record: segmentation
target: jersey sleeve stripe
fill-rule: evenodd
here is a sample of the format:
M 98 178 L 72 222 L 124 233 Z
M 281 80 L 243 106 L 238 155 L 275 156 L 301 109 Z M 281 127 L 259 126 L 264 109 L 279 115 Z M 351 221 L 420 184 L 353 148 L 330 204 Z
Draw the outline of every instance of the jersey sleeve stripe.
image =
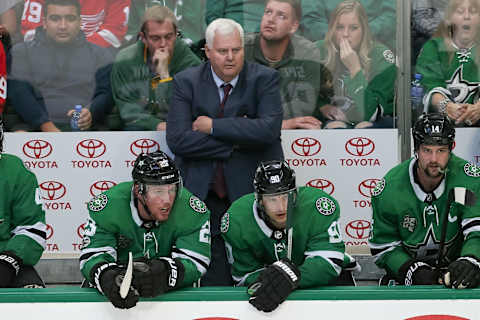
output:
M 401 245 L 401 241 L 397 241 L 389 243 L 383 244 L 376 244 L 369 241 L 369 245 L 371 250 L 371 253 L 374 258 L 374 262 L 381 258 L 380 257 L 389 252 L 393 250 L 397 247 Z
M 318 250 L 320 251 L 309 251 L 305 252 L 306 258 L 311 258 L 320 257 L 327 261 L 332 267 L 338 275 L 339 275 L 342 269 L 342 266 L 344 258 L 344 253 L 336 251 L 322 250 Z
M 46 248 L 46 226 L 43 222 L 38 222 L 33 225 L 25 226 L 18 226 L 11 232 L 15 235 L 23 235 L 28 237 L 32 239 L 32 240 L 36 242 L 44 249 Z
M 82 250 L 82 254 L 79 259 L 80 263 L 80 269 L 83 269 L 84 264 L 88 262 L 91 259 L 100 255 L 105 254 L 109 254 L 116 262 L 117 258 L 117 254 L 116 250 L 112 247 L 101 247 L 99 248 L 94 248 L 84 249 Z
M 258 272 L 260 272 L 264 270 L 266 268 L 261 268 L 249 273 L 246 273 L 244 276 L 240 277 L 233 275 L 232 276 L 233 279 L 235 283 L 235 286 L 243 286 L 246 280 L 249 276 Z
M 469 233 L 477 231 L 480 231 L 480 218 L 473 218 L 469 219 L 464 219 L 462 222 L 462 229 L 464 236 L 467 236 Z
M 197 268 L 198 271 L 203 275 L 205 274 L 210 262 L 209 258 L 203 255 L 201 255 L 193 251 L 186 249 L 182 249 L 174 248 L 172 251 L 172 258 L 188 259 L 189 260 L 193 262 Z

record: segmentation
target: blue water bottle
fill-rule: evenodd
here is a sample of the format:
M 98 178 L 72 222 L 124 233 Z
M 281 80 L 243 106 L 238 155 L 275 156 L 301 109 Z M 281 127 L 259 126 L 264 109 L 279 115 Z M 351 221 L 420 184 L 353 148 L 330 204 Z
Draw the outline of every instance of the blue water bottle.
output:
M 420 82 L 422 78 L 422 74 L 416 73 L 412 82 L 411 87 L 411 98 L 412 116 L 412 120 L 415 121 L 423 112 L 424 107 L 423 103 L 424 89 L 421 84 Z
M 73 114 L 72 115 L 70 121 L 70 126 L 72 131 L 78 131 L 80 130 L 78 124 L 82 107 L 81 105 L 75 105 Z

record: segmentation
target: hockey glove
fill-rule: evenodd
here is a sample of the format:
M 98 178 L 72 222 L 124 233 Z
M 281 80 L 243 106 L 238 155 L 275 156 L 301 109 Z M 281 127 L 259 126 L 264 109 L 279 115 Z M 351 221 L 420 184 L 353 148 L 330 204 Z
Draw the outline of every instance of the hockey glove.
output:
M 400 284 L 407 286 L 416 285 L 430 285 L 439 284 L 439 272 L 435 270 L 429 265 L 423 262 L 414 260 L 409 260 L 400 267 L 399 272 L 399 280 Z
M 98 265 L 92 269 L 92 277 L 98 290 L 106 296 L 116 308 L 127 309 L 134 307 L 139 299 L 138 292 L 131 286 L 126 297 L 122 298 L 120 295 L 120 287 L 126 270 L 113 263 L 105 263 Z
M 266 312 L 270 312 L 276 309 L 282 302 L 286 300 L 290 293 L 297 288 L 300 280 L 300 272 L 294 264 L 288 260 L 284 259 L 285 260 L 276 261 L 265 269 L 259 276 L 256 282 L 253 283 L 248 287 L 247 292 L 251 297 L 249 299 L 249 303 L 259 310 Z
M 12 284 L 20 269 L 22 265 L 22 259 L 17 256 L 13 253 L 8 251 L 4 251 L 0 253 L 0 288 L 8 287 Z
M 133 276 L 133 285 L 139 292 L 141 297 L 154 297 L 165 292 L 173 289 L 177 287 L 182 283 L 184 275 L 184 267 L 180 260 L 174 260 L 170 258 L 161 258 L 157 259 L 152 259 L 145 262 L 134 262 L 133 269 L 134 267 Z
M 449 264 L 447 272 L 443 276 L 443 282 L 446 287 L 459 289 L 470 288 L 475 288 L 479 286 L 480 282 L 480 262 L 476 258 L 469 256 L 461 257 Z

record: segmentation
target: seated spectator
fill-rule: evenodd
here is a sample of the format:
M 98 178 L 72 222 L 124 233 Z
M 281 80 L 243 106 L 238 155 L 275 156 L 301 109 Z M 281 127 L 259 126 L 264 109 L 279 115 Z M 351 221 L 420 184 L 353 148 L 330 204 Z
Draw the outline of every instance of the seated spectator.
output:
M 81 7 L 81 28 L 85 35 L 88 41 L 99 46 L 104 47 L 119 48 L 124 38 L 127 28 L 127 22 L 130 3 L 130 0 L 79 0 Z M 24 36 L 25 42 L 34 39 L 36 28 L 42 24 L 41 18 L 42 10 L 45 11 L 44 6 L 46 0 L 25 0 L 25 5 L 21 25 L 21 31 Z
M 280 73 L 280 91 L 282 99 L 283 115 L 282 129 L 321 129 L 322 121 L 312 116 L 316 113 L 319 114 L 318 110 L 320 101 L 319 96 L 324 94 L 324 101 L 332 89 L 327 87 L 326 83 L 331 84 L 330 73 L 320 62 L 320 53 L 315 44 L 304 38 L 295 34 L 300 24 L 299 18 L 302 14 L 300 0 L 267 0 L 260 28 L 260 32 L 246 35 L 245 40 L 245 59 L 274 68 Z
M 45 4 L 45 12 L 43 27 L 37 27 L 33 41 L 16 44 L 12 49 L 12 68 L 8 82 L 10 100 L 15 110 L 27 124 L 12 130 L 21 130 L 61 131 L 70 130 L 69 121 L 75 105 L 83 105 L 79 123 L 80 130 L 88 130 L 95 124 L 101 123 L 114 104 L 110 87 L 110 71 L 113 58 L 108 50 L 87 42 L 83 33 L 80 29 L 80 6 L 77 0 L 47 0 Z
M 183 41 L 177 41 L 177 21 L 172 11 L 165 6 L 153 6 L 146 10 L 140 34 L 141 39 L 134 44 L 121 50 L 115 60 L 112 72 L 112 89 L 116 106 L 125 125 L 125 130 L 166 130 L 166 120 L 169 107 L 169 96 L 171 88 L 172 78 L 175 74 L 189 67 L 199 65 L 200 60 L 188 47 Z
M 177 20 L 178 32 L 183 40 L 190 46 L 200 41 L 203 37 L 205 26 L 205 0 L 184 0 L 182 1 L 172 0 L 170 1 L 163 1 L 163 5 L 168 7 L 175 15 Z M 125 38 L 127 41 L 136 40 L 142 21 L 146 9 L 154 5 L 158 5 L 160 1 L 156 0 L 136 0 L 131 3 L 128 24 L 128 30 Z
M 480 52 L 477 47 L 479 42 L 480 12 L 480 5 L 478 1 L 466 0 L 451 0 L 446 8 L 445 19 L 441 23 L 433 38 L 426 42 L 419 55 L 417 61 L 416 72 L 423 75 L 422 81 L 426 94 L 424 102 L 431 111 L 446 113 L 450 119 L 454 120 L 456 126 L 480 126 L 480 101 L 478 103 L 480 79 L 478 71 L 478 64 L 480 60 Z
M 317 43 L 320 49 L 323 61 L 333 76 L 334 95 L 332 99 L 324 101 L 320 110 L 326 122 L 324 128 L 380 128 L 393 126 L 393 111 L 395 88 L 396 71 L 394 54 L 387 47 L 373 40 L 365 10 L 359 2 L 347 0 L 340 3 L 332 14 L 325 40 Z
M 358 0 L 366 12 L 367 20 L 372 33 L 376 40 L 386 45 L 391 49 L 395 49 L 396 41 L 396 0 Z M 332 14 L 337 6 L 343 1 L 340 0 L 309 0 L 303 5 L 303 10 L 308 12 L 308 23 L 303 24 L 307 27 L 303 35 L 312 41 L 323 40 L 325 37 L 332 19 Z M 303 21 L 307 18 L 304 16 Z M 415 2 L 416 0 L 411 1 Z

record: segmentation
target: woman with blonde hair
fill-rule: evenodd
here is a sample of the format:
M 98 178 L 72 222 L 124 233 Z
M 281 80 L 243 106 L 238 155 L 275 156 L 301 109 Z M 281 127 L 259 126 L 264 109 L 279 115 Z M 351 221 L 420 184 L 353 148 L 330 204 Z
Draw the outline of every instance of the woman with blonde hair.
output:
M 357 1 L 349 1 L 339 3 L 330 18 L 329 27 L 324 41 L 316 42 L 321 51 L 323 62 L 333 75 L 334 96 L 320 108 L 321 116 L 326 122 L 325 128 L 350 128 L 393 127 L 393 111 L 396 71 L 394 54 L 387 47 L 373 39 L 368 23 L 368 18 L 362 5 Z
M 441 22 L 436 32 L 430 40 L 426 42 L 421 51 L 417 60 L 416 72 L 423 75 L 422 83 L 425 88 L 426 94 L 424 101 L 429 111 L 447 114 L 450 119 L 454 120 L 457 126 L 480 126 L 480 104 L 479 99 L 480 71 L 478 65 L 480 61 L 479 39 L 480 19 L 480 0 L 450 0 L 445 13 L 445 20 Z

